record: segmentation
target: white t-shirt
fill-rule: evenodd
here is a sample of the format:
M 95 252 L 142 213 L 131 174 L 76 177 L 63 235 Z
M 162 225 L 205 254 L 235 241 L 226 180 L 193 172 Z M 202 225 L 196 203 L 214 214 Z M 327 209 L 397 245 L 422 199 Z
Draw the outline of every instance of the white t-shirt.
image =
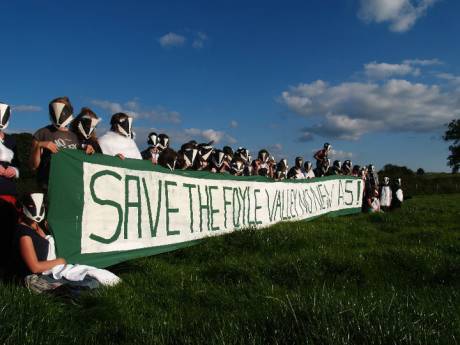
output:
M 98 140 L 100 146 L 103 154 L 114 156 L 118 154 L 122 154 L 126 158 L 138 159 L 142 159 L 140 152 L 134 140 L 112 131 L 109 131 L 101 137 Z

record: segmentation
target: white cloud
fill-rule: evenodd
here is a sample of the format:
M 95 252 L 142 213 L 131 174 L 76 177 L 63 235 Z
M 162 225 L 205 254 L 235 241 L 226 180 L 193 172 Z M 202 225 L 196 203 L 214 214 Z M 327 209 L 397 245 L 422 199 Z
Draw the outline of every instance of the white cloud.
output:
M 233 128 L 237 128 L 239 124 L 238 123 L 236 120 L 232 120 L 230 123 L 230 127 Z
M 146 109 L 142 107 L 138 100 L 134 99 L 135 100 L 128 101 L 124 103 L 114 102 L 106 100 L 92 100 L 91 104 L 108 111 L 112 114 L 119 112 L 123 112 L 134 117 L 138 119 L 147 119 L 153 121 L 160 122 L 177 124 L 181 122 L 181 117 L 180 113 L 176 111 L 172 111 L 160 106 L 158 106 L 153 109 Z
M 429 7 L 433 6 L 439 0 L 361 0 L 358 15 L 361 19 L 368 23 L 372 22 L 381 23 L 388 22 L 390 30 L 396 32 L 403 32 L 407 31 L 413 27 L 418 19 L 426 13 Z
M 454 84 L 456 84 L 460 85 L 460 76 L 457 76 L 450 73 L 440 73 L 435 75 L 441 79 L 446 80 Z
M 400 76 L 411 75 L 416 76 L 420 75 L 420 68 L 415 68 L 409 64 L 404 63 L 400 64 L 379 63 L 375 62 L 375 61 L 364 65 L 365 73 L 368 77 L 375 79 L 384 79 L 388 78 L 392 76 Z
M 205 43 L 208 39 L 208 37 L 206 33 L 202 32 L 198 32 L 192 43 L 192 47 L 196 49 L 200 49 L 203 48 Z
M 202 139 L 205 141 L 212 141 L 216 144 L 224 141 L 230 144 L 235 144 L 237 140 L 224 132 L 212 129 L 203 129 L 193 128 L 189 128 L 184 130 L 185 134 L 186 134 L 193 138 L 198 139 Z
M 434 59 L 408 59 L 403 61 L 404 64 L 415 65 L 423 66 L 438 65 L 442 65 L 443 63 L 442 61 L 436 58 Z
M 344 150 L 338 150 L 332 149 L 330 155 L 331 159 L 334 160 L 343 160 L 352 159 L 354 155 L 353 154 L 352 152 L 342 151 Z
M 32 105 L 14 105 L 16 106 L 12 106 L 13 111 L 18 112 L 38 112 L 42 111 L 42 108 L 40 106 Z
M 391 79 L 381 83 L 375 82 L 344 82 L 336 85 L 332 85 L 320 80 L 307 84 L 300 84 L 282 93 L 280 101 L 294 112 L 302 116 L 322 119 L 319 123 L 303 129 L 299 140 L 309 140 L 314 134 L 347 140 L 357 140 L 365 133 L 379 131 L 426 132 L 438 129 L 453 118 L 460 116 L 460 91 L 452 89 L 444 89 L 437 85 L 422 84 L 399 79 Z
M 184 36 L 171 32 L 168 33 L 159 38 L 159 42 L 161 46 L 166 48 L 169 47 L 179 47 L 184 45 L 186 41 L 186 39 Z

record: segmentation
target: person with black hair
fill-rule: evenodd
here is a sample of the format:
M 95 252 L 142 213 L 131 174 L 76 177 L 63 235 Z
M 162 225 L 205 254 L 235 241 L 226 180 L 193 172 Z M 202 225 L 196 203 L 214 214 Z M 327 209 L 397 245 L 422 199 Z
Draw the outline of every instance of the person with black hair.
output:
M 76 134 L 79 140 L 79 148 L 86 151 L 89 154 L 98 153 L 102 153 L 97 137 L 95 129 L 101 120 L 96 114 L 96 113 L 89 108 L 83 107 L 80 112 L 75 119 L 71 122 L 70 126 L 70 130 Z
M 60 97 L 51 101 L 49 105 L 49 112 L 51 124 L 36 131 L 32 143 L 30 159 L 30 165 L 32 170 L 37 172 L 37 182 L 42 190 L 46 191 L 48 187 L 49 171 L 50 167 L 51 155 L 58 152 L 61 148 L 78 149 L 79 145 L 79 141 L 77 135 L 68 129 L 69 124 L 73 121 L 73 108 L 68 97 Z
M 20 165 L 15 138 L 3 131 L 8 127 L 11 116 L 11 109 L 9 105 L 0 102 L 0 217 L 2 224 L 2 238 L 0 242 L 0 270 L 7 269 L 7 263 L 10 255 L 12 238 L 17 221 L 18 216 L 17 209 L 17 196 L 16 179 L 19 178 L 19 171 Z
M 124 113 L 117 113 L 112 115 L 110 123 L 111 129 L 98 140 L 103 154 L 115 156 L 119 157 L 121 159 L 129 158 L 134 159 L 142 159 L 141 154 L 135 142 L 132 138 L 132 124 L 133 118 Z

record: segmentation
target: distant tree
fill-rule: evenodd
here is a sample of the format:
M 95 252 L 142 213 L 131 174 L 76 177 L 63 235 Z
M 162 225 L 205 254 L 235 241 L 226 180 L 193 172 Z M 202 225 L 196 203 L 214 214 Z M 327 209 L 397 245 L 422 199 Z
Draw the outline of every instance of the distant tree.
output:
M 408 175 L 414 175 L 414 171 L 410 169 L 405 166 L 401 166 L 390 164 L 386 164 L 382 169 L 380 172 L 389 176 Z
M 425 174 L 425 173 L 424 169 L 420 168 L 418 170 L 417 168 L 416 174 L 420 176 Z
M 451 153 L 448 157 L 448 166 L 452 167 L 452 172 L 455 173 L 459 172 L 460 168 L 460 119 L 455 119 L 457 120 L 453 120 L 448 124 L 447 129 L 443 137 L 444 141 L 453 141 L 452 145 L 448 146 Z

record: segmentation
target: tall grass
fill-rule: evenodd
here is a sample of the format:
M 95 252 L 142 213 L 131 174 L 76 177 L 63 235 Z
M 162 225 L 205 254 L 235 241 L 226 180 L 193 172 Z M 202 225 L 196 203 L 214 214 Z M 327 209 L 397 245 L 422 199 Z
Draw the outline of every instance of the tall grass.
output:
M 152 257 L 126 262 L 111 269 L 123 278 L 123 283 L 116 287 L 83 294 L 73 301 L 47 296 L 33 295 L 23 288 L 7 283 L 0 284 L 0 343 L 11 344 L 118 344 L 195 344 L 199 343 L 238 344 L 458 344 L 460 336 L 460 194 L 413 198 L 400 210 L 386 214 L 360 215 L 337 218 L 323 217 L 310 222 L 283 223 L 260 231 L 249 230 L 222 237 L 211 238 L 194 247 Z

